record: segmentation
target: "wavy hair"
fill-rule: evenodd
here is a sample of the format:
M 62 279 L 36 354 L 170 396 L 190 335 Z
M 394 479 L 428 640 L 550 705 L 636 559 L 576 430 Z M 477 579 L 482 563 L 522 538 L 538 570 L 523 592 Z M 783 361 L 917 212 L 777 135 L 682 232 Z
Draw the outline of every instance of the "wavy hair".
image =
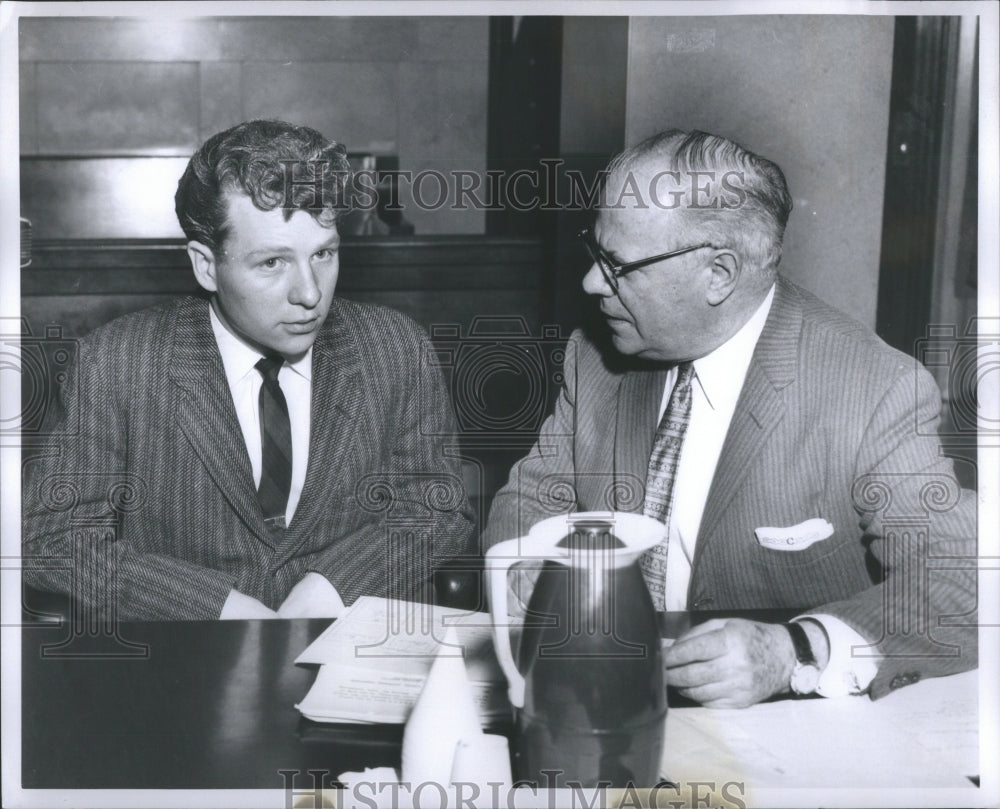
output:
M 345 145 L 327 139 L 316 130 L 276 120 L 256 120 L 242 123 L 209 138 L 191 158 L 179 182 L 175 197 L 175 212 L 188 240 L 201 242 L 215 251 L 222 247 L 228 231 L 226 194 L 235 192 L 247 194 L 258 209 L 265 211 L 281 208 L 286 222 L 296 210 L 307 210 L 323 227 L 332 227 L 349 207 L 350 168 Z

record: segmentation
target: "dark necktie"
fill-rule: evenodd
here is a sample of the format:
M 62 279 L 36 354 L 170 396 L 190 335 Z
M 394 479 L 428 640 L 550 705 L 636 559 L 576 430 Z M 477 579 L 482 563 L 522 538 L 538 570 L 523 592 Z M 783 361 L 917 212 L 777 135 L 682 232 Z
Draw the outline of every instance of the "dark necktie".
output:
M 669 532 L 673 501 L 673 485 L 684 436 L 690 420 L 694 369 L 691 362 L 679 364 L 677 378 L 656 433 L 648 467 L 643 513 L 665 523 Z M 667 566 L 667 554 L 669 534 L 662 542 L 645 552 L 640 559 L 640 566 L 655 607 L 659 612 L 665 609 L 665 577 Z
M 264 379 L 259 396 L 259 402 L 262 455 L 261 475 L 258 494 L 268 529 L 285 529 L 285 516 L 291 484 L 292 464 L 292 450 L 289 414 L 286 401 L 278 382 L 278 373 L 284 362 L 282 356 L 267 356 L 258 361 L 255 366 Z

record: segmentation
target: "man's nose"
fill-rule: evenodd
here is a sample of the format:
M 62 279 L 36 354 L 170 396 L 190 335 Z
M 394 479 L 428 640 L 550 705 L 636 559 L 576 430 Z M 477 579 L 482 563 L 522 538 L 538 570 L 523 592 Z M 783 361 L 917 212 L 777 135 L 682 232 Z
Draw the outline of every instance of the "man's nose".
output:
M 310 308 L 317 306 L 321 299 L 321 292 L 317 283 L 312 267 L 307 263 L 297 265 L 289 291 L 288 299 L 290 303 Z
M 590 268 L 583 278 L 582 285 L 585 292 L 590 295 L 605 297 L 610 297 L 615 294 L 597 263 L 593 262 Z

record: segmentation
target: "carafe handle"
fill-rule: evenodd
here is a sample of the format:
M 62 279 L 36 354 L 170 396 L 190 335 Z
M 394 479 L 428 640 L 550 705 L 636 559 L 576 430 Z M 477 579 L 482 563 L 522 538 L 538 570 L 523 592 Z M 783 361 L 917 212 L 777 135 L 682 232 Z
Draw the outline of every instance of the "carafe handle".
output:
M 508 681 L 508 694 L 511 704 L 516 708 L 524 708 L 525 679 L 518 670 L 513 657 L 510 636 L 510 625 L 507 613 L 507 581 L 508 573 L 512 565 L 521 560 L 518 552 L 526 538 L 515 538 L 497 544 L 487 550 L 485 560 L 488 573 L 490 604 L 493 628 L 495 651 L 502 670 Z

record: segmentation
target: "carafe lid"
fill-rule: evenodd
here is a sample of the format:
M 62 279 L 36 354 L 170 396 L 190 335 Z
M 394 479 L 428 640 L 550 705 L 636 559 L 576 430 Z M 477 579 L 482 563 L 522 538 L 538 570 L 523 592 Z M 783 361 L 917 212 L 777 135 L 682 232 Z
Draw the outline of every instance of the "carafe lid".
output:
M 602 520 L 582 520 L 573 522 L 570 530 L 555 546 L 572 550 L 613 550 L 625 548 L 626 544 L 614 534 L 614 527 L 610 522 Z
M 665 538 L 666 530 L 664 523 L 647 516 L 632 513 L 601 511 L 592 511 L 558 515 L 536 523 L 526 536 L 515 540 L 518 558 L 548 559 L 558 562 L 587 555 L 592 551 L 604 552 L 612 559 L 611 564 L 616 567 L 628 564 L 642 553 Z

